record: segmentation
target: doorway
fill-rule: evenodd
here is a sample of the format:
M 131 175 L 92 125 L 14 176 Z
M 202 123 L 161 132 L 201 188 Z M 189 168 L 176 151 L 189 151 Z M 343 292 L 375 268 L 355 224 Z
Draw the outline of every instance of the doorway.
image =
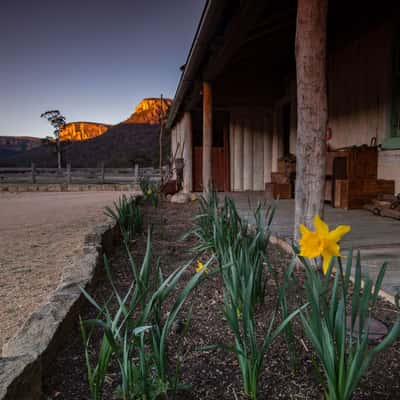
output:
M 213 187 L 218 191 L 230 191 L 229 172 L 229 112 L 216 111 L 213 115 L 213 131 L 211 156 L 212 170 L 212 179 Z M 193 142 L 193 181 L 194 191 L 200 192 L 203 191 L 202 176 L 203 144 L 203 124 L 202 111 L 193 111 L 192 116 Z

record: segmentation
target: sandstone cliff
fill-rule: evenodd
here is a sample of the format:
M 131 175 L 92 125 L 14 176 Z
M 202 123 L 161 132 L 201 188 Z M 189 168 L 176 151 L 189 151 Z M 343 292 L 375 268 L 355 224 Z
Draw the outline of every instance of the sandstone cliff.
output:
M 172 99 L 165 99 L 161 102 L 160 98 L 145 98 L 137 105 L 132 115 L 121 123 L 126 123 L 155 124 L 159 124 L 160 116 L 162 113 L 165 117 L 166 110 L 172 105 Z M 82 141 L 95 138 L 96 137 L 105 134 L 111 126 L 103 123 L 87 122 L 70 122 L 65 125 L 61 132 L 60 136 L 61 140 Z
M 172 104 L 172 99 L 165 99 L 161 102 L 161 98 L 144 98 L 138 105 L 135 109 L 133 113 L 124 123 L 134 123 L 155 124 L 159 124 L 161 114 L 165 115 L 166 111 Z
M 99 136 L 103 134 L 108 130 L 110 126 L 102 123 L 86 122 L 72 122 L 66 124 L 60 133 L 60 139 L 64 141 L 66 140 L 77 141 L 81 141 L 91 139 L 95 137 Z

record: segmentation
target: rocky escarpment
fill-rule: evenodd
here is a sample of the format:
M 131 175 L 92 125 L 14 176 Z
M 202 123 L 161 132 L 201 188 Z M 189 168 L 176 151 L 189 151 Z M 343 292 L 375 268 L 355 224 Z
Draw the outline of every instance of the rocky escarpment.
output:
M 130 124 L 134 123 L 141 124 L 150 124 L 152 125 L 159 124 L 161 116 L 165 116 L 168 109 L 172 103 L 172 99 L 149 98 L 145 98 L 137 105 L 134 111 L 129 118 L 122 122 L 123 125 L 125 123 Z M 112 126 L 104 123 L 86 122 L 70 122 L 65 125 L 60 134 L 61 141 L 71 140 L 69 141 L 83 141 L 100 136 L 106 133 Z
M 108 130 L 111 125 L 101 123 L 89 122 L 72 122 L 66 124 L 62 129 L 60 133 L 60 139 L 63 141 L 69 140 L 72 141 L 81 141 L 90 139 L 94 138 L 103 134 Z
M 41 145 L 42 143 L 40 138 L 33 137 L 17 136 L 0 136 L 0 157 L 9 157 L 15 155 L 19 153 L 33 149 Z
M 69 163 L 74 167 L 96 167 L 102 163 L 107 167 L 130 167 L 134 162 L 144 166 L 149 166 L 157 164 L 159 157 L 159 128 L 160 114 L 165 115 L 173 100 L 165 99 L 149 98 L 141 101 L 133 113 L 127 120 L 112 126 L 100 123 L 82 122 L 73 122 L 66 124 L 60 139 L 72 141 L 64 147 L 61 164 L 65 165 Z M 34 149 L 16 154 L 12 157 L 0 159 L 0 167 L 30 166 L 32 162 L 38 167 L 57 167 L 57 160 L 53 146 L 42 146 Z M 164 135 L 164 160 L 168 155 L 170 142 L 167 135 Z
M 159 124 L 161 116 L 165 116 L 168 109 L 172 104 L 172 99 L 149 98 L 145 98 L 138 104 L 133 113 L 124 123 L 134 123 L 155 124 Z

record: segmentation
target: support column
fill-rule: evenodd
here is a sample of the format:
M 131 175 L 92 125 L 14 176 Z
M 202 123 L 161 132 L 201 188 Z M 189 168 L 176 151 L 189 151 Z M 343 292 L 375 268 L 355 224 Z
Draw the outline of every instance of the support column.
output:
M 272 119 L 273 117 L 272 124 L 272 172 L 277 172 L 278 170 L 279 147 L 279 143 L 278 122 L 278 114 L 276 110 L 273 111 Z
M 183 119 L 184 139 L 184 143 L 183 156 L 184 160 L 183 181 L 183 190 L 185 193 L 189 193 L 193 191 L 193 161 L 192 157 L 193 149 L 193 138 L 191 116 L 190 112 L 185 112 Z
M 264 190 L 264 134 L 263 117 L 257 116 L 253 121 L 253 186 L 252 190 L 260 191 Z
M 203 82 L 203 152 L 202 171 L 202 175 L 203 193 L 207 194 L 210 187 L 212 183 L 212 163 L 211 159 L 212 147 L 212 124 L 213 120 L 212 109 L 212 88 L 210 82 Z
M 311 228 L 314 214 L 323 214 L 325 174 L 326 144 L 325 139 L 327 123 L 327 95 L 326 72 L 326 45 L 328 0 L 299 0 L 297 12 L 296 39 L 295 47 L 296 51 L 297 93 L 297 110 L 298 118 L 297 141 L 296 187 L 295 198 L 295 222 L 294 233 L 295 239 L 299 238 L 298 224 L 302 223 Z
M 234 170 L 234 178 L 233 187 L 234 191 L 243 191 L 243 127 L 242 120 L 236 117 L 234 128 L 234 140 L 235 144 L 234 151 L 235 151 L 233 164 Z
M 253 190 L 253 127 L 250 119 L 246 119 L 245 122 L 244 132 L 243 151 L 244 151 L 243 156 L 243 187 L 244 191 L 249 191 Z
M 176 125 L 172 128 L 171 133 L 171 159 L 174 164 L 175 161 L 177 145 L 177 125 Z M 172 178 L 176 180 L 175 165 L 172 165 L 173 171 L 174 171 L 173 174 Z
M 272 162 L 272 136 L 271 117 L 264 117 L 264 127 L 263 131 L 264 137 L 264 189 L 265 187 L 265 183 L 271 182 Z

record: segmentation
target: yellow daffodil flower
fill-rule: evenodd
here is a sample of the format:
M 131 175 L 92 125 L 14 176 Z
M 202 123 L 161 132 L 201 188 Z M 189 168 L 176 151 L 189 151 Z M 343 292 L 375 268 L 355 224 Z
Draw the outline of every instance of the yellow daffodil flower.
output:
M 323 256 L 323 273 L 326 274 L 328 270 L 331 259 L 334 256 L 340 256 L 340 247 L 338 243 L 344 235 L 350 231 L 350 226 L 344 225 L 340 225 L 335 229 L 330 232 L 328 226 L 317 214 L 314 219 L 314 223 L 315 231 L 311 231 L 301 223 L 299 228 L 301 233 L 300 246 L 300 256 L 306 257 L 311 259 L 319 256 Z
M 200 272 L 205 268 L 205 273 L 207 274 L 209 273 L 209 269 L 204 266 L 204 264 L 200 261 L 198 261 L 196 269 L 197 274 L 198 273 Z

